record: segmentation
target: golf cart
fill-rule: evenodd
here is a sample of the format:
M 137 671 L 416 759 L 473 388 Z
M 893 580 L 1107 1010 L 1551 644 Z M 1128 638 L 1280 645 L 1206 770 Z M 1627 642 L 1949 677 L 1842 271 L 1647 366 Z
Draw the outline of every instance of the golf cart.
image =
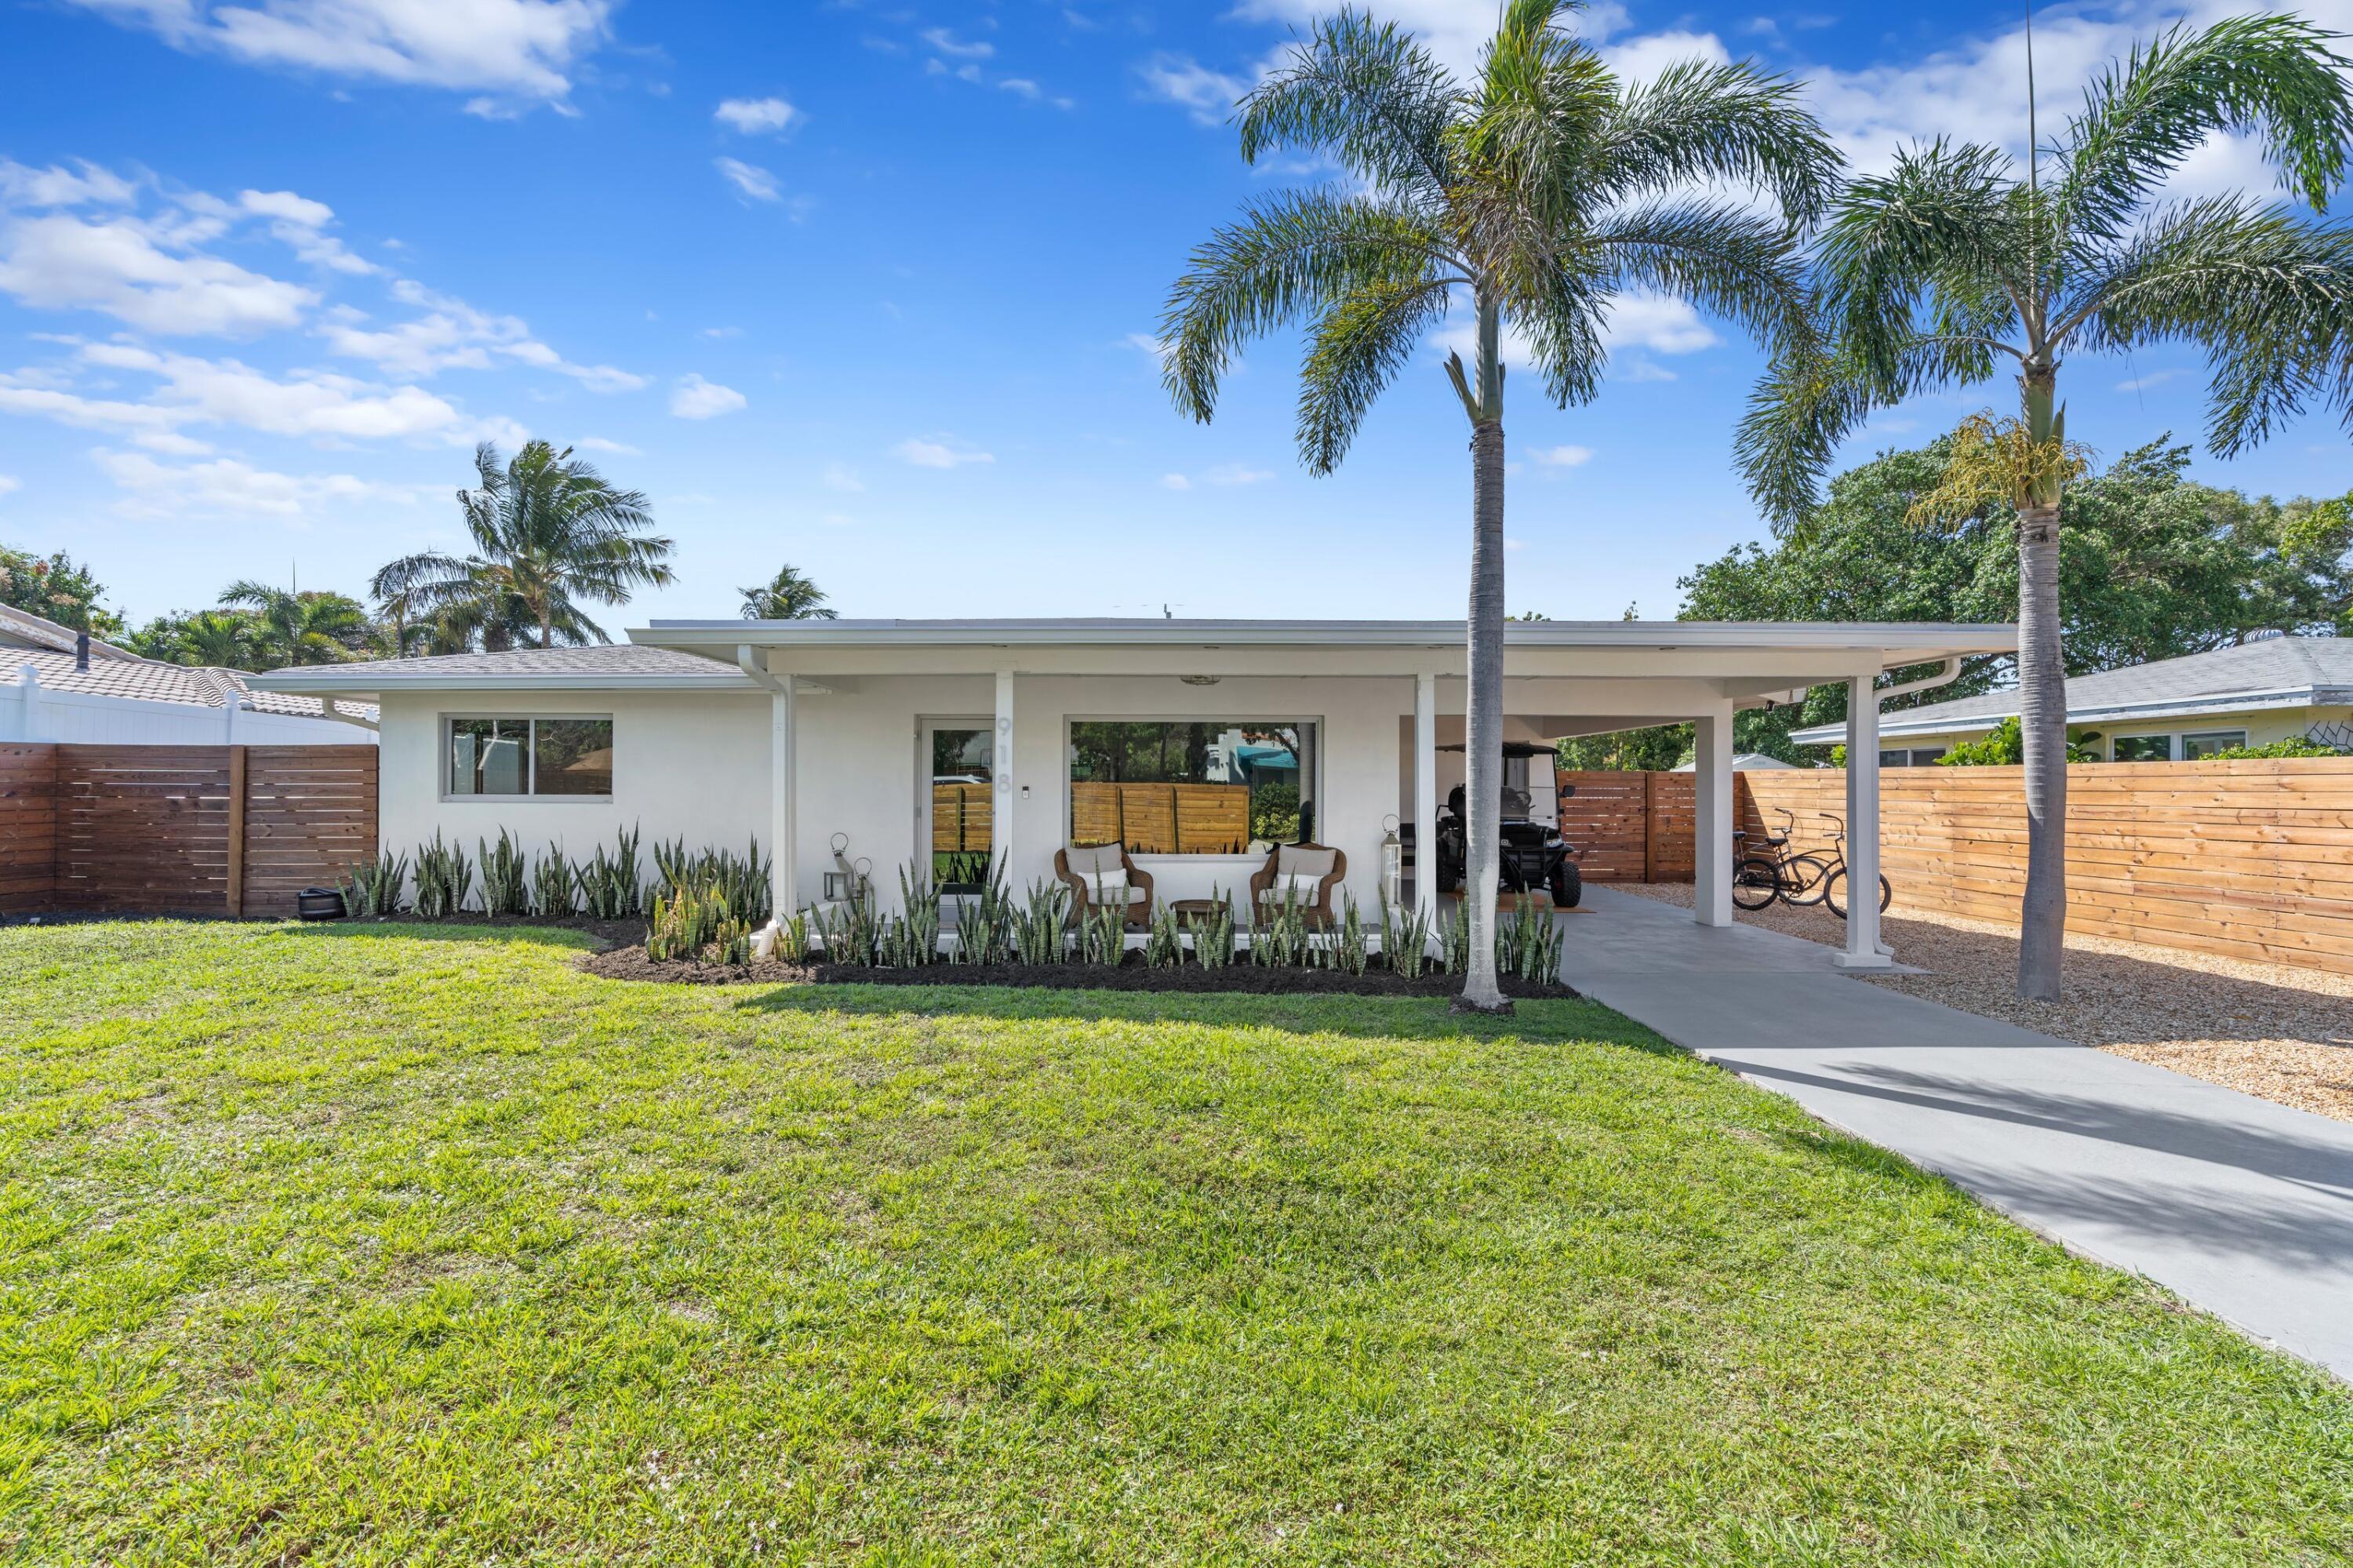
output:
M 1549 746 L 1507 741 L 1502 747 L 1504 761 L 1500 850 L 1500 882 L 1504 890 L 1519 893 L 1548 889 L 1557 908 L 1576 907 L 1581 895 L 1580 876 L 1557 827 L 1559 798 L 1574 793 L 1575 786 L 1555 786 L 1556 751 Z M 1451 789 L 1437 816 L 1435 854 L 1437 886 L 1441 895 L 1460 888 L 1465 878 L 1467 830 L 1463 787 Z M 1462 745 L 1449 745 L 1437 749 L 1459 754 L 1466 749 Z

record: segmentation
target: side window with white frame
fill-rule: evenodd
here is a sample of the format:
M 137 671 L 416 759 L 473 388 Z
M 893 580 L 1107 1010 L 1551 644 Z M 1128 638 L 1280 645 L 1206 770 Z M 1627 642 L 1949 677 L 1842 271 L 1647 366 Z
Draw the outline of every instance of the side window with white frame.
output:
M 2182 754 L 2185 760 L 2195 760 L 2211 757 L 2222 750 L 2246 747 L 2248 734 L 2243 728 L 2185 734 L 2182 738 Z
M 514 799 L 530 798 L 609 799 L 612 793 L 613 722 L 609 716 L 457 716 L 445 719 L 445 789 L 448 798 Z
M 2116 737 L 2113 744 L 2114 761 L 2121 762 L 2163 762 L 2173 760 L 2173 738 L 2169 734 Z

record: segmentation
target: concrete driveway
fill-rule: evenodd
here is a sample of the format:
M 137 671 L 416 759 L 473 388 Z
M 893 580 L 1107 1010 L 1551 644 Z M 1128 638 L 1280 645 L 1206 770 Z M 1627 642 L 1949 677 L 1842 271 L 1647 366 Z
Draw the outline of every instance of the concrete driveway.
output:
M 2246 1331 L 2353 1381 L 2353 1125 L 2273 1104 L 2208 1083 L 1852 980 L 1831 968 L 1828 948 L 1753 927 L 1700 927 L 1683 908 L 1591 886 L 1584 911 L 1564 916 L 1566 980 L 1686 1048 L 1794 1099 L 1820 1118 L 1951 1179 L 1989 1203 L 2079 1253 L 2146 1276 Z

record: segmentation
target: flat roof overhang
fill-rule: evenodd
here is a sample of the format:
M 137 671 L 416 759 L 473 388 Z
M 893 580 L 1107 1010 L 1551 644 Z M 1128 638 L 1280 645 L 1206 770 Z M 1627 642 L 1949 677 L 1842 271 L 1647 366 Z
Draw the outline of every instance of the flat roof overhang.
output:
M 1427 673 L 1461 678 L 1467 655 L 1461 621 L 1074 619 L 1016 620 L 774 621 L 660 620 L 628 632 L 631 641 L 733 662 L 743 647 L 763 651 L 770 671 L 814 676 L 974 673 L 1008 668 L 1020 673 L 1407 676 Z M 2016 628 L 2006 624 L 1646 621 L 1513 621 L 1505 627 L 1506 678 L 1707 678 L 1740 682 L 1760 694 L 1851 674 L 2016 650 Z

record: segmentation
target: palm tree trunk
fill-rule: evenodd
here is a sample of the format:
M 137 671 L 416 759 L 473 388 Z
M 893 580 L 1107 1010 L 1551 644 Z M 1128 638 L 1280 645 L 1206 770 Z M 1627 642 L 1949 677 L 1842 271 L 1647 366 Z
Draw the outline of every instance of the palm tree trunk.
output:
M 1469 658 L 1466 726 L 1466 917 L 1470 920 L 1468 968 L 1458 1006 L 1482 1012 L 1510 1012 L 1511 1004 L 1500 991 L 1494 962 L 1501 807 L 1504 599 L 1504 437 L 1503 429 L 1499 313 L 1492 303 L 1482 303 L 1479 327 L 1480 415 L 1472 429 L 1474 530 L 1468 622 Z
M 2054 504 L 2022 508 L 2018 522 L 2021 581 L 2020 673 L 2025 796 L 2029 819 L 2027 882 L 2021 911 L 2018 977 L 2019 995 L 2027 1000 L 2055 1001 L 2061 997 L 2065 904 L 2066 693 L 2059 600 L 2059 507 Z

